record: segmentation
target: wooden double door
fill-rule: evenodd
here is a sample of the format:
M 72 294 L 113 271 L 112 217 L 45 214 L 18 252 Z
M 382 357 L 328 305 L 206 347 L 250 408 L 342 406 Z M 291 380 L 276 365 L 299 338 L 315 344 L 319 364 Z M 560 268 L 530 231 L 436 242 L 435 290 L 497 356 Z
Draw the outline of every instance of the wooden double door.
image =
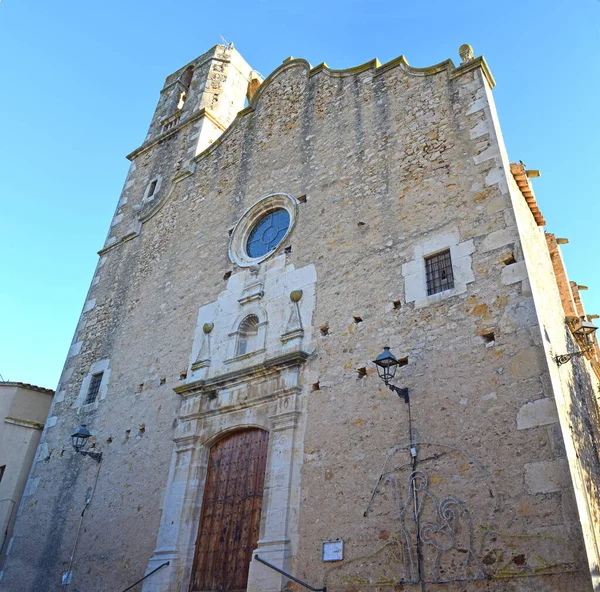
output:
M 269 433 L 259 429 L 250 429 L 230 434 L 211 447 L 190 588 L 190 592 L 246 592 L 249 565 L 258 541 L 268 446 Z

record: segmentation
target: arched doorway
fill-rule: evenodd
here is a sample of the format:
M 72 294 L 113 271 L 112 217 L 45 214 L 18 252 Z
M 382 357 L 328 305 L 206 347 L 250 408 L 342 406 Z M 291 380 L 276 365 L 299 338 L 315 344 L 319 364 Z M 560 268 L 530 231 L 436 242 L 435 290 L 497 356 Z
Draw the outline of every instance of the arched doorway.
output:
M 210 451 L 202 508 L 193 566 L 190 592 L 245 592 L 251 555 L 258 541 L 268 446 L 269 432 L 259 429 L 250 429 L 233 433 L 217 442 Z

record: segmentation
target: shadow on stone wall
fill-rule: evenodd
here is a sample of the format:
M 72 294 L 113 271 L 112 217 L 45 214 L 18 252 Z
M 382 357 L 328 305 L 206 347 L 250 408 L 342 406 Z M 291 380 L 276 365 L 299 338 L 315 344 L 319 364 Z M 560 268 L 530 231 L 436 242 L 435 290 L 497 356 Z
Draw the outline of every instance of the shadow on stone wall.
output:
M 567 364 L 572 364 L 572 373 L 570 379 L 565 382 L 568 387 L 570 396 L 569 423 L 570 433 L 578 460 L 578 465 L 570 469 L 578 471 L 583 484 L 587 503 L 592 521 L 590 527 L 594 532 L 597 541 L 600 518 L 600 457 L 598 449 L 600 438 L 600 412 L 598 404 L 598 399 L 600 386 L 592 373 L 588 371 L 589 365 L 583 358 L 574 358 Z M 570 332 L 567 328 L 567 340 L 576 352 Z M 596 577 L 600 574 L 600 566 L 596 565 L 592 570 Z M 598 548 L 595 555 L 598 556 Z

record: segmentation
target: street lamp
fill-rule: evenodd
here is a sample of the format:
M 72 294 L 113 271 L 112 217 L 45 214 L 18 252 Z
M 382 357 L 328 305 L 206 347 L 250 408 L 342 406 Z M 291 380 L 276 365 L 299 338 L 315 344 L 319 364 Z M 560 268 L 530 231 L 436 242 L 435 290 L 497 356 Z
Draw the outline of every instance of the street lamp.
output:
M 91 435 L 90 431 L 87 429 L 86 424 L 82 424 L 71 436 L 72 444 L 76 452 L 89 457 L 100 463 L 102 459 L 102 453 L 89 452 L 84 449 L 87 444 L 88 440 Z
M 397 368 L 401 363 L 390 351 L 389 347 L 385 346 L 382 353 L 373 361 L 376 365 L 379 376 L 390 390 L 404 398 L 405 403 L 409 404 L 409 395 L 408 388 L 401 388 L 390 384 L 390 380 L 394 378 Z
M 572 331 L 574 335 L 582 340 L 584 345 L 581 350 L 565 354 L 558 355 L 553 358 L 558 366 L 568 363 L 573 358 L 582 356 L 592 348 L 593 344 L 591 340 L 591 337 L 598 328 L 591 322 L 582 317 L 576 317 L 569 322 Z
M 401 388 L 389 383 L 394 377 L 398 367 L 407 363 L 407 359 L 399 360 L 390 352 L 389 346 L 385 346 L 382 353 L 373 361 L 377 368 L 379 376 L 387 387 L 393 392 L 404 398 L 407 407 L 408 415 L 408 432 L 410 443 L 409 449 L 411 460 L 412 472 L 410 478 L 410 484 L 413 494 L 413 516 L 415 520 L 417 532 L 416 544 L 417 548 L 418 582 L 423 582 L 423 557 L 421 545 L 421 529 L 419 515 L 420 511 L 417 491 L 420 487 L 416 485 L 417 481 L 423 473 L 417 472 L 418 454 L 418 448 L 412 426 L 412 415 L 408 388 Z

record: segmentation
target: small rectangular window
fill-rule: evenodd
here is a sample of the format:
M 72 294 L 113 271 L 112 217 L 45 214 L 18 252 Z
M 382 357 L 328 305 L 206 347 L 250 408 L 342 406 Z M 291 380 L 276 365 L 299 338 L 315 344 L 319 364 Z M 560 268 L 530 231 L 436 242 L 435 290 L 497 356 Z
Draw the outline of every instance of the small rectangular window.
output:
M 89 387 L 85 401 L 85 404 L 89 404 L 95 402 L 97 398 L 99 391 L 103 375 L 102 371 L 101 373 L 96 374 L 92 375 Z
M 1 483 L 6 467 L 6 465 L 2 465 L 4 466 L 0 466 L 0 481 Z
M 431 295 L 454 288 L 454 281 L 451 258 L 450 251 L 447 250 L 425 259 L 427 288 L 427 294 Z

